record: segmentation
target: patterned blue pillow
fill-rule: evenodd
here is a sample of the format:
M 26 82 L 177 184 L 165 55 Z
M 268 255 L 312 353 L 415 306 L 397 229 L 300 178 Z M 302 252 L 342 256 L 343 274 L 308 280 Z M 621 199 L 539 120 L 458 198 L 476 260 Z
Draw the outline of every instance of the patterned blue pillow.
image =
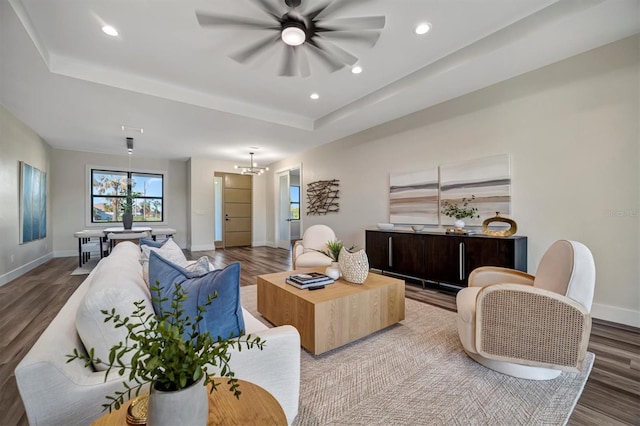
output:
M 245 327 L 240 300 L 240 262 L 235 262 L 223 269 L 216 270 L 200 275 L 179 266 L 169 261 L 152 251 L 149 258 L 149 282 L 152 287 L 161 287 L 161 298 L 169 299 L 161 304 L 157 299 L 157 292 L 152 292 L 154 310 L 158 313 L 161 309 L 166 310 L 170 309 L 171 300 L 176 284 L 180 284 L 187 295 L 187 300 L 182 304 L 186 315 L 193 319 L 198 315 L 197 306 L 203 306 L 206 302 L 209 294 L 213 295 L 217 290 L 218 296 L 206 310 L 198 326 L 199 333 L 209 332 L 214 339 L 220 338 L 225 339 L 242 335 Z M 186 330 L 184 339 L 188 339 L 187 333 L 191 330 Z

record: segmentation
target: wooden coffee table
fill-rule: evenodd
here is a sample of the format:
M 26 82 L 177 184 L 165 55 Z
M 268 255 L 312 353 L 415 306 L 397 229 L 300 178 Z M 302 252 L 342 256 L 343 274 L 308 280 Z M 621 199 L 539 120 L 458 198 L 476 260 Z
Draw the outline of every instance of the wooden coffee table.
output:
M 252 383 L 242 380 L 238 380 L 240 385 L 239 389 L 242 393 L 238 400 L 226 386 L 226 379 L 216 378 L 216 383 L 222 382 L 215 392 L 209 394 L 209 413 L 207 425 L 287 425 L 286 416 L 281 406 L 273 396 L 261 387 Z M 119 410 L 106 414 L 94 422 L 91 426 L 127 426 L 127 411 L 133 399 L 121 406 Z
M 315 355 L 323 353 L 363 337 L 401 321 L 405 316 L 405 282 L 391 277 L 370 273 L 363 284 L 352 284 L 341 279 L 319 290 L 302 290 L 285 283 L 285 279 L 294 273 L 323 272 L 320 268 L 306 268 L 297 270 L 258 276 L 257 285 L 258 312 L 266 319 L 277 326 L 287 324 L 295 326 L 300 334 L 303 348 Z

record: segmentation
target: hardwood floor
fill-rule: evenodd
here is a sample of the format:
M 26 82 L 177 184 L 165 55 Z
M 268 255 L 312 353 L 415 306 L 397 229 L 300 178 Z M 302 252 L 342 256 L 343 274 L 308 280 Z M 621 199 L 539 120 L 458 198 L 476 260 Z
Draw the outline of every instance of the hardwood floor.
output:
M 0 382 L 2 389 L 0 396 L 0 425 L 27 425 L 27 420 L 12 371 L 69 297 L 87 276 L 70 276 L 76 266 L 76 257 L 54 259 L 0 288 Z M 589 350 L 597 355 L 594 367 L 579 401 L 569 422 L 570 425 L 640 425 L 640 329 L 594 319 Z M 255 284 L 257 275 L 291 269 L 290 253 L 286 250 L 263 247 L 252 248 L 231 248 L 226 250 L 186 253 L 193 260 L 207 254 L 216 267 L 222 267 L 234 261 L 242 262 L 241 282 L 242 286 Z M 420 285 L 407 283 L 406 289 L 407 297 L 455 311 L 455 296 L 452 292 L 436 288 L 423 289 Z

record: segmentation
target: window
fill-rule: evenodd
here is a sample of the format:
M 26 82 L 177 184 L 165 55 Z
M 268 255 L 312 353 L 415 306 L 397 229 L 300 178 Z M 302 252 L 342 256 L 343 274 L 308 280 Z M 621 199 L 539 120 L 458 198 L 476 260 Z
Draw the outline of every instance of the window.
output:
M 133 218 L 134 222 L 163 222 L 163 193 L 164 175 L 158 174 L 91 169 L 91 223 L 100 223 L 122 222 L 122 211 L 120 207 L 128 189 L 136 194 L 134 201 Z
M 294 220 L 300 220 L 300 186 L 290 186 L 290 218 Z

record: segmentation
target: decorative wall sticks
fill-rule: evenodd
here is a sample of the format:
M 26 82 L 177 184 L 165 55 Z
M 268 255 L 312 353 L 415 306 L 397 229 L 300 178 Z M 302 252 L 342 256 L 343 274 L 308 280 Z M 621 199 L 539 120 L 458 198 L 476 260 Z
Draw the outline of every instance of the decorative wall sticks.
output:
M 307 215 L 325 215 L 328 213 L 332 213 L 339 212 L 339 202 L 337 201 L 339 198 L 339 180 L 334 179 L 332 180 L 324 180 L 313 182 L 307 184 Z

